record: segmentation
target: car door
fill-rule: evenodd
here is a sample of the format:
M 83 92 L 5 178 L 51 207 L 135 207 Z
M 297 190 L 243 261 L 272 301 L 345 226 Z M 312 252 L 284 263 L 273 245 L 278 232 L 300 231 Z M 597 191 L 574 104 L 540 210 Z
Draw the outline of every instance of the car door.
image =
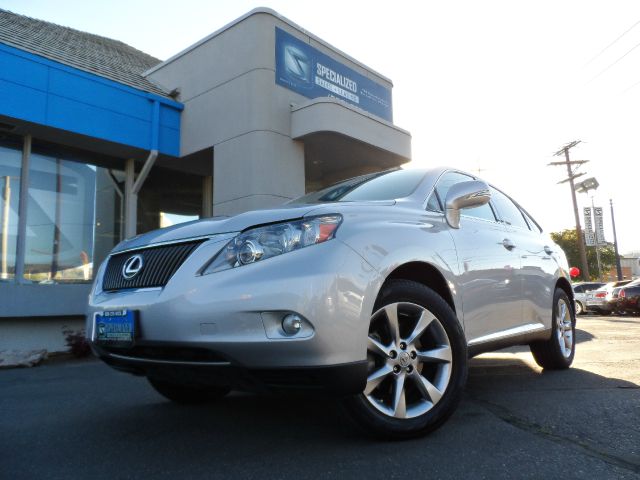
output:
M 537 223 L 510 198 L 501 191 L 491 187 L 492 201 L 495 206 L 501 222 L 505 225 L 509 238 L 513 245 L 513 252 L 517 254 L 520 260 L 519 281 L 522 286 L 522 325 L 534 328 L 538 326 L 550 327 L 553 298 L 555 287 L 555 276 L 558 266 L 553 257 L 553 243 L 547 235 L 543 234 Z
M 500 337 L 501 333 L 520 324 L 522 312 L 521 285 L 518 281 L 519 258 L 505 242 L 507 238 L 505 225 L 499 222 L 491 205 L 487 204 L 480 207 L 462 210 L 460 228 L 450 230 L 458 258 L 458 283 L 459 293 L 462 297 L 463 311 L 460 316 L 463 320 L 467 339 L 470 345 L 492 340 Z M 434 192 L 427 205 L 427 209 L 444 211 L 444 200 L 450 187 L 456 183 L 474 180 L 470 176 L 457 172 L 447 172 L 439 179 Z

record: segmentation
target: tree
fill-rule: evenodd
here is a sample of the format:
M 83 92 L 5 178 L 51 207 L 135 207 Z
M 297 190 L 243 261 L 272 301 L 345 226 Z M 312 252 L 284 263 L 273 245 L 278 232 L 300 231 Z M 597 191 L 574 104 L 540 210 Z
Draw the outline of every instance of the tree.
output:
M 564 251 L 567 257 L 570 267 L 574 266 L 581 267 L 580 257 L 577 242 L 577 234 L 575 229 L 567 229 L 560 232 L 553 232 L 550 234 L 552 238 Z M 600 255 L 601 275 L 611 270 L 615 265 L 615 253 L 613 244 L 607 243 L 606 245 L 599 247 Z M 574 280 L 594 280 L 598 278 L 597 256 L 595 247 L 586 247 L 587 258 L 591 279 L 584 278 L 583 273 Z

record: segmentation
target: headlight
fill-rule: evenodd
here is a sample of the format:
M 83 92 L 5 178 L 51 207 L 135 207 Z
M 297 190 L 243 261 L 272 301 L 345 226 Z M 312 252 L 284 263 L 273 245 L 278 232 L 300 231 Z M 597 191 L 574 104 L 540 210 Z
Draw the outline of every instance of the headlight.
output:
M 254 228 L 246 231 L 234 238 L 223 248 L 203 271 L 203 275 L 257 262 L 282 254 L 327 241 L 333 238 L 342 220 L 342 215 L 335 214 L 308 218 L 300 220 Z

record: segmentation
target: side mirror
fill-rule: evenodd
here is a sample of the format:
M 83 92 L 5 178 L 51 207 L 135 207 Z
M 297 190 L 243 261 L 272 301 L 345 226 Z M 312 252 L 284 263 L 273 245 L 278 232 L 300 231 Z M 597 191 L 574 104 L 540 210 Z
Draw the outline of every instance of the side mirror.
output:
M 463 209 L 478 207 L 488 203 L 491 197 L 490 191 L 488 186 L 485 182 L 479 181 L 469 181 L 455 184 L 448 191 L 445 202 L 445 217 L 447 222 L 451 227 L 456 229 L 460 228 L 460 211 Z

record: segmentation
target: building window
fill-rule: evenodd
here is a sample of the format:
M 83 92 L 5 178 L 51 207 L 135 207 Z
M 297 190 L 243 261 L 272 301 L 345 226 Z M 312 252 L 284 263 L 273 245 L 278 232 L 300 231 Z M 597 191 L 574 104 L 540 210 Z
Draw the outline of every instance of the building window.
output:
M 0 144 L 0 281 L 13 280 L 15 276 L 16 253 L 18 220 L 18 210 L 20 194 L 21 165 L 22 157 L 22 151 Z
M 86 282 L 92 280 L 95 267 L 119 241 L 122 222 L 122 201 L 116 187 L 117 180 L 113 173 L 106 169 L 54 156 L 32 153 L 29 164 L 29 186 L 27 204 L 27 223 L 25 243 L 24 279 L 39 283 L 63 283 Z

